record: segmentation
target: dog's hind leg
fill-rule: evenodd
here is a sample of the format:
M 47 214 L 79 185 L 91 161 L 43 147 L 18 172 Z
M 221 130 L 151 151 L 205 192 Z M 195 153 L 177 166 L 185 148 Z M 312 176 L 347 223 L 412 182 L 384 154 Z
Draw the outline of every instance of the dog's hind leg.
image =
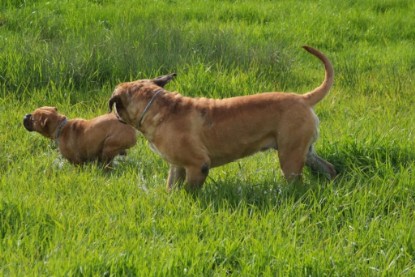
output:
M 325 160 L 318 156 L 313 147 L 311 146 L 307 154 L 306 160 L 306 164 L 312 171 L 319 172 L 323 174 L 330 180 L 334 179 L 335 178 L 337 174 L 335 169 L 333 165 Z
M 280 162 L 281 168 L 285 177 L 287 181 L 292 182 L 302 181 L 302 170 L 304 166 L 304 159 L 285 158 L 281 158 L 281 155 L 280 158 Z
M 119 155 L 126 155 L 126 150 L 125 148 L 120 146 L 119 140 L 115 140 L 110 137 L 104 141 L 101 152 L 99 156 L 99 161 L 106 166 L 111 167 L 111 163 L 116 156 Z
M 181 167 L 170 165 L 169 176 L 168 174 L 167 185 L 167 191 L 171 191 L 172 190 L 174 186 L 182 184 L 184 181 L 186 176 L 186 172 L 184 168 L 182 167 Z
M 305 141 L 297 143 L 289 143 L 284 145 L 280 144 L 279 147 L 278 154 L 282 171 L 283 171 L 284 176 L 289 182 L 293 182 L 302 181 L 302 171 L 305 163 L 307 151 L 307 146 Z
M 117 156 L 118 152 L 104 152 L 106 153 L 102 153 L 98 159 L 98 162 L 103 166 L 105 170 L 111 170 L 113 165 L 113 159 Z

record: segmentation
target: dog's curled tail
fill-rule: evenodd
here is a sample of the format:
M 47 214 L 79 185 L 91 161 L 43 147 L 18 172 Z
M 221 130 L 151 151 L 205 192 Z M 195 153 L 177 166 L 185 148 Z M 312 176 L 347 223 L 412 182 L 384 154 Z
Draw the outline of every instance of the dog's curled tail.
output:
M 322 61 L 325 67 L 325 78 L 321 85 L 313 90 L 303 95 L 305 100 L 309 106 L 313 106 L 323 99 L 330 89 L 333 84 L 334 78 L 334 72 L 333 67 L 331 63 L 327 57 L 319 51 L 309 46 L 303 46 L 304 49 L 318 58 Z

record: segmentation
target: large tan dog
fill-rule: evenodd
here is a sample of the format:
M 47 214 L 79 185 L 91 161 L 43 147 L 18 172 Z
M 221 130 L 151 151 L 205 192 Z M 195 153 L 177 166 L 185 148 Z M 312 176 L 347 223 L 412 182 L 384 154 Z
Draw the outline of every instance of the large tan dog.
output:
M 56 107 L 42 107 L 37 109 L 32 114 L 26 114 L 23 121 L 24 127 L 29 131 L 35 131 L 46 137 L 56 141 L 61 154 L 73 164 L 81 164 L 87 162 L 96 160 L 108 167 L 116 155 L 126 155 L 126 150 L 136 144 L 136 132 L 134 128 L 120 122 L 114 114 L 108 114 L 97 117 L 91 120 L 77 119 L 69 120 L 63 115 L 58 113 Z
M 119 84 L 115 89 L 109 102 L 110 111 L 115 104 L 116 113 L 120 120 L 137 128 L 146 137 L 153 147 L 170 165 L 170 169 L 167 184 L 168 191 L 177 183 L 186 182 L 189 190 L 201 187 L 205 180 L 210 169 L 266 149 L 277 149 L 281 167 L 285 177 L 290 181 L 300 179 L 304 163 L 313 170 L 323 172 L 330 180 L 337 175 L 333 165 L 319 157 L 313 149 L 313 144 L 317 138 L 319 121 L 312 108 L 327 94 L 333 83 L 334 71 L 330 62 L 321 52 L 305 45 L 306 50 L 321 60 L 325 67 L 325 80 L 319 87 L 303 95 L 288 93 L 266 93 L 222 99 L 192 98 L 183 96 L 177 93 L 170 93 L 162 88 L 176 75 L 172 74 L 152 79 L 140 80 Z

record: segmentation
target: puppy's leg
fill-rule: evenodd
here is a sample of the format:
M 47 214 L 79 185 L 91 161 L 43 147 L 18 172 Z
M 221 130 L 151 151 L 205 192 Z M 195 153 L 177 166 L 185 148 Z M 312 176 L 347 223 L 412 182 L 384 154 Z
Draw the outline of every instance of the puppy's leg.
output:
M 185 179 L 186 175 L 186 172 L 184 168 L 171 165 L 170 168 L 168 177 L 167 182 L 167 191 L 171 191 L 171 190 L 175 185 L 179 185 L 183 183 Z
M 111 170 L 112 168 L 112 162 L 115 157 L 119 154 L 119 149 L 110 150 L 107 148 L 103 150 L 99 158 L 98 157 L 98 162 L 104 166 L 105 170 Z
M 307 154 L 306 160 L 306 164 L 312 171 L 316 171 L 321 173 L 325 175 L 329 180 L 331 180 L 335 178 L 337 174 L 333 165 L 325 160 L 318 156 L 313 147 L 311 146 Z
M 120 141 L 117 137 L 109 136 L 104 142 L 99 159 L 101 163 L 105 166 L 106 169 L 111 169 L 113 159 L 117 156 L 120 155 L 126 155 L 127 153 L 126 149 L 128 144 L 124 141 Z

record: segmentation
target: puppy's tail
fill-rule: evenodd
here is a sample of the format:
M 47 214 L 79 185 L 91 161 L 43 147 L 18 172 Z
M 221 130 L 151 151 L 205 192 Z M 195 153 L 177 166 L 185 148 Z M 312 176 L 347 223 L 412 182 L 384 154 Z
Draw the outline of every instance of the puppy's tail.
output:
M 303 95 L 304 99 L 309 106 L 313 106 L 323 99 L 330 89 L 333 84 L 334 78 L 334 71 L 331 63 L 325 55 L 319 51 L 311 47 L 307 46 L 303 46 L 304 49 L 318 58 L 322 61 L 325 67 L 325 78 L 321 85 L 313 90 Z

